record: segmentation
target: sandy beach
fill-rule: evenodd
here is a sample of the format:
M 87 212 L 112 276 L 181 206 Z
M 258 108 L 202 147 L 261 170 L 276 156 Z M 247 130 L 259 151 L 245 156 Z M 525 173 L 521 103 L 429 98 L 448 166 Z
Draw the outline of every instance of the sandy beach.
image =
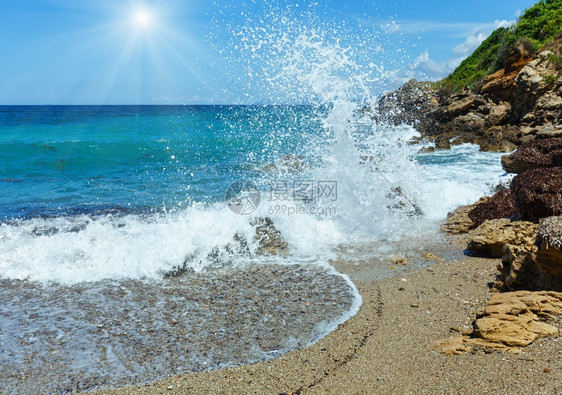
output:
M 459 356 L 444 356 L 429 348 L 429 342 L 459 335 L 458 331 L 470 327 L 476 313 L 492 295 L 488 285 L 494 280 L 498 260 L 468 257 L 452 254 L 453 258 L 434 262 L 428 267 L 406 275 L 399 275 L 383 280 L 369 280 L 368 267 L 338 265 L 338 270 L 350 275 L 363 297 L 363 304 L 358 314 L 309 348 L 289 353 L 278 359 L 262 363 L 214 371 L 179 375 L 141 386 L 118 389 L 102 393 L 121 394 L 250 393 L 284 394 L 315 393 L 354 394 L 377 393 L 433 393 L 467 394 L 482 393 L 513 394 L 562 394 L 562 340 L 558 338 L 543 338 L 523 349 L 520 354 L 478 352 Z M 462 237 L 448 238 L 448 252 L 461 251 L 465 242 Z M 430 252 L 446 257 L 446 250 Z M 556 324 L 560 332 L 562 327 L 560 319 Z

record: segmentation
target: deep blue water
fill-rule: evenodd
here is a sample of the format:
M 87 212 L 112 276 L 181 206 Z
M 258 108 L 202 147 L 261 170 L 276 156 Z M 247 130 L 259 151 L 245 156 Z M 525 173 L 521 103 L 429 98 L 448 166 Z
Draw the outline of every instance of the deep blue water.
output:
M 185 203 L 221 201 L 230 182 L 256 175 L 263 166 L 286 153 L 304 154 L 311 136 L 316 136 L 322 128 L 317 114 L 325 110 L 305 106 L 25 106 L 0 106 L 0 218 L 26 218 L 39 216 L 114 211 L 157 210 Z

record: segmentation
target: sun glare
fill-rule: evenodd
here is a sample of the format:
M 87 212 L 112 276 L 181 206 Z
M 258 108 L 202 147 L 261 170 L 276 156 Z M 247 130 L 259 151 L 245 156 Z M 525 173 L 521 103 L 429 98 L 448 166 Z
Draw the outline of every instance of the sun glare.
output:
M 152 15 L 149 11 L 142 9 L 141 10 L 137 10 L 134 16 L 134 20 L 136 25 L 141 28 L 148 28 L 150 25 L 152 21 Z

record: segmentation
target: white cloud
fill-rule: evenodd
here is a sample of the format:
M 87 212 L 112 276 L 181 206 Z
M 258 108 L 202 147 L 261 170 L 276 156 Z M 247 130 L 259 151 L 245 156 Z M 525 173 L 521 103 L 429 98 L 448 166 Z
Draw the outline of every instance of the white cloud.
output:
M 419 79 L 428 80 L 438 80 L 445 77 L 455 70 L 464 58 L 460 57 L 437 62 L 430 58 L 429 51 L 426 50 L 416 58 L 415 62 L 410 67 L 414 77 Z
M 471 32 L 466 38 L 464 42 L 458 45 L 453 49 L 453 53 L 458 56 L 467 56 L 471 54 L 494 30 L 500 27 L 509 27 L 512 23 L 505 20 L 497 20 L 492 24 L 487 24 L 479 26 L 479 27 Z

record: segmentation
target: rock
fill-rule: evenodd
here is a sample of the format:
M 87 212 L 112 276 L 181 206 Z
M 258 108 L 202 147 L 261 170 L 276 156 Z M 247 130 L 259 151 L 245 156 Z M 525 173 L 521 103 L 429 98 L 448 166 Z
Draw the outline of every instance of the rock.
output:
M 489 113 L 485 119 L 487 126 L 490 127 L 496 126 L 504 123 L 509 117 L 511 110 L 511 105 L 507 102 L 501 102 L 499 105 L 495 105 L 491 108 Z
M 511 217 L 517 214 L 517 210 L 515 206 L 509 190 L 502 190 L 493 195 L 487 202 L 477 204 L 468 214 L 469 218 L 473 221 L 475 227 L 480 226 L 484 221 L 488 220 Z
M 530 248 L 509 245 L 504 248 L 504 255 L 502 259 L 502 266 L 499 267 L 500 273 L 499 281 L 505 289 L 512 291 L 517 290 L 543 290 L 562 291 L 562 217 L 551 217 L 541 220 L 537 230 L 536 244 Z
M 475 111 L 480 107 L 486 105 L 486 100 L 482 96 L 478 95 L 462 95 L 460 96 L 458 95 L 451 98 L 452 103 L 448 105 L 446 110 L 450 116 L 450 117 L 455 118 L 459 116 L 468 114 L 470 110 Z
M 456 355 L 468 352 L 472 352 L 481 347 L 489 349 L 514 353 L 521 352 L 517 347 L 527 346 L 538 338 L 558 335 L 558 328 L 543 321 L 557 319 L 562 313 L 562 292 L 539 292 L 520 291 L 516 292 L 495 294 L 488 302 L 483 312 L 479 313 L 473 324 L 473 330 L 468 334 L 450 339 L 442 340 L 431 343 L 429 347 L 446 355 Z
M 562 216 L 544 218 L 541 220 L 538 229 L 537 242 L 538 250 L 536 253 L 536 261 L 537 265 L 544 275 L 542 276 L 548 280 L 546 285 L 549 289 L 562 290 Z
M 551 138 L 553 139 L 537 140 L 523 144 L 513 154 L 502 156 L 502 166 L 506 172 L 519 174 L 529 170 L 545 167 L 551 167 L 562 166 L 562 138 Z
M 283 172 L 281 173 L 293 172 L 297 172 L 307 168 L 308 164 L 304 160 L 302 156 L 298 155 L 289 154 L 285 154 L 282 158 L 273 163 L 266 165 L 262 170 L 263 172 L 270 173 L 276 173 Z
M 485 256 L 500 258 L 504 255 L 503 251 L 503 247 L 507 245 L 517 245 L 530 250 L 535 241 L 538 225 L 532 222 L 520 221 L 512 221 L 508 219 L 496 219 L 494 220 L 488 220 L 475 229 L 468 244 L 467 249 Z
M 511 99 L 514 90 L 516 86 L 515 78 L 520 72 L 532 59 L 532 54 L 528 52 L 524 46 L 518 43 L 513 51 L 509 55 L 506 67 L 486 77 L 481 89 L 481 93 L 493 96 L 507 101 Z
M 436 150 L 437 149 L 449 149 L 451 148 L 451 144 L 449 139 L 448 137 L 444 135 L 439 135 L 441 136 L 437 136 L 434 140 Z
M 258 243 L 255 251 L 256 255 L 275 255 L 288 256 L 288 244 L 282 236 L 280 231 L 275 228 L 272 220 L 268 217 L 263 218 L 261 217 L 254 220 L 251 224 L 252 226 L 256 226 L 254 240 Z
M 404 266 L 408 266 L 409 264 L 409 262 L 407 258 L 403 256 L 396 256 L 391 259 L 393 265 Z
M 439 257 L 432 253 L 428 252 L 424 252 L 421 257 L 427 260 L 431 260 L 441 262 L 445 262 L 445 259 Z
M 468 215 L 469 212 L 475 208 L 478 204 L 486 202 L 490 197 L 483 197 L 476 203 L 472 205 L 461 206 L 453 212 L 448 214 L 448 217 L 444 224 L 441 226 L 441 230 L 446 233 L 453 234 L 458 234 L 467 233 L 474 228 L 474 224 L 472 220 Z
M 383 122 L 388 122 L 396 125 L 403 124 L 407 124 L 414 125 L 424 118 L 424 114 L 432 111 L 438 107 L 438 101 L 434 94 L 434 88 L 432 83 L 428 82 L 419 82 L 413 79 L 406 83 L 396 91 L 386 94 L 379 100 L 374 117 Z
M 548 115 L 544 112 L 549 112 L 548 107 L 556 108 L 554 103 L 558 102 L 560 95 L 559 87 L 560 83 L 559 72 L 556 67 L 557 66 L 548 60 L 554 54 L 549 50 L 541 52 L 536 58 L 524 67 L 515 79 L 516 86 L 513 92 L 512 105 L 512 112 L 509 122 L 515 124 L 523 122 L 528 123 L 533 126 L 544 123 L 546 119 L 550 119 L 550 122 L 560 123 L 560 115 L 559 108 L 554 114 Z M 552 106 L 548 105 L 545 107 L 546 102 L 553 102 Z M 533 118 L 528 118 L 528 114 L 533 114 Z M 553 76 L 556 82 L 551 82 Z
M 536 263 L 536 247 L 532 246 L 530 250 L 528 247 L 520 247 L 512 245 L 506 245 L 504 248 L 504 254 L 502 258 L 502 265 L 498 267 L 500 273 L 499 277 L 502 287 L 495 285 L 499 290 L 507 290 L 511 291 L 524 290 L 544 290 L 544 279 Z
M 562 125 L 552 125 L 548 124 L 541 127 L 538 127 L 536 133 L 536 139 L 562 138 Z
M 552 216 L 556 216 L 562 214 L 562 167 L 555 167 L 551 168 L 541 168 L 528 171 L 518 175 L 512 180 L 511 189 L 512 196 L 516 207 L 522 218 L 532 220 Z
M 419 148 L 418 154 L 423 154 L 432 153 L 436 151 L 436 148 L 434 146 L 430 146 L 428 147 L 424 147 L 420 149 Z

